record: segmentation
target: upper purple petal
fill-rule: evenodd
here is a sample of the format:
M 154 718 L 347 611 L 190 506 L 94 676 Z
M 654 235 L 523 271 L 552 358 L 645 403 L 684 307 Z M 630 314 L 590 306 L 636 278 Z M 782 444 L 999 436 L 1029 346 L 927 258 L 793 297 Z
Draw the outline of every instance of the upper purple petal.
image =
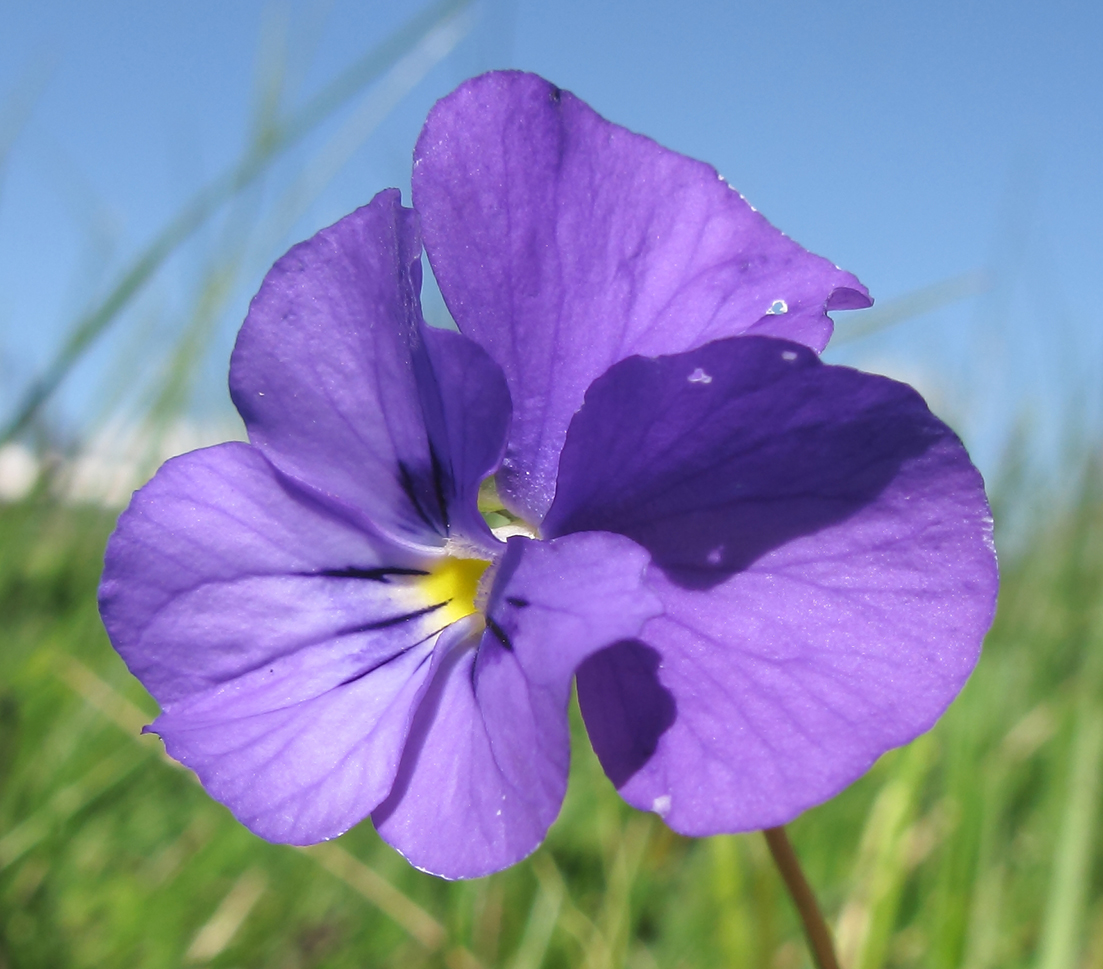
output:
M 452 518 L 474 521 L 474 494 L 480 478 L 494 469 L 502 451 L 509 418 L 508 392 L 496 365 L 477 347 L 458 335 L 443 339 L 427 331 L 420 311 L 421 253 L 416 215 L 400 205 L 398 191 L 389 189 L 362 208 L 289 251 L 267 274 L 238 336 L 231 363 L 230 390 L 254 444 L 281 470 L 302 482 L 350 515 L 397 539 L 424 546 L 442 544 L 452 530 Z M 464 384 L 454 374 L 462 369 Z
M 101 613 L 115 648 L 165 710 L 152 727 L 164 738 L 168 752 L 198 774 L 208 791 L 254 831 L 271 840 L 309 843 L 337 835 L 367 815 L 389 792 L 415 707 L 431 669 L 430 658 L 443 622 L 408 580 L 428 562 L 362 531 L 275 470 L 256 448 L 234 442 L 172 459 L 134 498 L 109 542 L 100 594 Z
M 718 338 L 750 331 L 783 336 L 822 350 L 832 330 L 825 310 L 869 306 L 868 294 L 856 278 L 808 252 L 774 228 L 707 165 L 685 157 L 602 119 L 583 102 L 534 75 L 503 71 L 470 80 L 434 107 L 416 147 L 412 189 L 433 271 L 460 330 L 485 347 L 505 373 L 515 410 L 509 446 L 498 487 L 515 511 L 535 522 L 542 518 L 554 496 L 557 460 L 569 423 L 591 382 L 617 361 L 634 354 L 678 353 Z
M 646 583 L 663 601 L 664 614 L 649 621 L 637 640 L 596 655 L 578 671 L 579 699 L 596 750 L 610 776 L 633 805 L 660 812 L 677 831 L 693 835 L 770 827 L 831 796 L 866 770 L 877 756 L 928 729 L 960 689 L 975 663 L 995 606 L 997 572 L 984 485 L 958 440 L 909 387 L 878 377 L 824 364 L 804 346 L 775 339 L 741 336 L 670 357 L 625 360 L 594 383 L 567 436 L 555 502 L 544 524 L 549 536 L 600 528 L 628 535 L 653 555 Z
M 490 597 L 486 629 L 481 636 L 438 656 L 439 668 L 419 708 L 393 791 L 372 817 L 381 835 L 419 868 L 450 878 L 474 877 L 504 868 L 535 850 L 558 813 L 566 787 L 569 753 L 567 710 L 571 679 L 578 664 L 601 648 L 638 634 L 645 620 L 661 611 L 658 598 L 640 584 L 649 558 L 644 551 L 623 536 L 587 532 L 546 543 L 511 537 Z

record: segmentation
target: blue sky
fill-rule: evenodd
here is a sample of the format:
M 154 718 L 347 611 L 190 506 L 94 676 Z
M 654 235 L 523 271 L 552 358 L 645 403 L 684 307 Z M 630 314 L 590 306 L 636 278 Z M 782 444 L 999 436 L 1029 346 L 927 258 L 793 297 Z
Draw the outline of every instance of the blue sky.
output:
M 1103 5 L 1086 2 L 666 2 L 482 0 L 464 38 L 407 95 L 293 222 L 252 252 L 221 318 L 197 406 L 212 412 L 228 406 L 222 384 L 233 333 L 266 266 L 288 245 L 340 217 L 387 185 L 407 186 L 410 150 L 428 106 L 467 76 L 496 66 L 532 69 L 583 97 L 607 117 L 716 166 L 757 208 L 798 241 L 859 275 L 881 303 L 965 272 L 987 270 L 992 290 L 828 353 L 832 359 L 874 367 L 915 380 L 960 428 L 990 472 L 1014 419 L 1026 418 L 1052 449 L 1073 389 L 1093 389 L 1103 354 L 1102 321 L 1095 294 L 1103 255 Z M 24 385 L 49 360 L 75 315 L 105 289 L 193 192 L 232 163 L 246 142 L 261 37 L 286 37 L 286 104 L 297 105 L 425 5 L 413 2 L 191 0 L 188 4 L 8 0 L 0 6 L 0 144 L 15 139 L 0 176 L 0 406 L 9 412 Z M 226 228 L 216 222 L 165 267 L 117 328 L 68 380 L 51 412 L 59 425 L 77 429 L 102 412 L 105 391 L 143 324 L 167 340 L 187 310 L 195 279 L 226 244 Z M 319 153 L 356 108 L 350 105 L 292 152 L 269 181 L 240 204 L 264 209 L 276 190 Z M 142 350 L 128 364 L 141 371 Z

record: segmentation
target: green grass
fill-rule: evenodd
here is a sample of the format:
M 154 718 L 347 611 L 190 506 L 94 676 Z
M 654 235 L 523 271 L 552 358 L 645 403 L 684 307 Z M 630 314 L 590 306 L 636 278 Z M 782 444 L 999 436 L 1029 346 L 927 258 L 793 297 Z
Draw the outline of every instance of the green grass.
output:
M 543 849 L 510 871 L 469 883 L 447 883 L 412 870 L 364 824 L 324 849 L 303 851 L 264 843 L 244 830 L 183 771 L 161 757 L 159 741 L 136 730 L 156 709 L 111 650 L 95 612 L 94 593 L 112 513 L 57 503 L 44 491 L 0 510 L 0 967 L 301 967 L 312 966 L 693 967 L 807 967 L 800 930 L 760 835 L 688 840 L 623 805 L 591 754 L 575 714 L 575 756 L 567 802 Z M 790 832 L 835 929 L 846 967 L 1103 967 L 1103 899 L 1098 878 L 1103 656 L 1103 504 L 1099 474 L 1092 472 L 1077 505 L 1041 524 L 1016 559 L 1004 562 L 1000 612 L 976 674 L 937 728 L 908 748 L 890 753 L 847 792 L 796 820 Z

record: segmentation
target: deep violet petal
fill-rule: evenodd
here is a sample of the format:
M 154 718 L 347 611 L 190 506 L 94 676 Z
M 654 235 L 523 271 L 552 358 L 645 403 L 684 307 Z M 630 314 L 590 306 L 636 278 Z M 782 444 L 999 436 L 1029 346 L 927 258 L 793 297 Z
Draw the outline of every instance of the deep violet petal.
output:
M 504 454 L 511 415 L 510 396 L 503 373 L 480 346 L 459 333 L 423 326 L 422 332 L 439 392 L 441 420 L 433 423 L 433 438 L 436 451 L 449 456 L 453 489 L 448 501 L 450 536 L 459 538 L 469 545 L 493 555 L 501 553 L 478 509 L 478 494 L 481 481 L 497 469 Z
M 413 202 L 421 217 L 427 252 L 445 299 L 462 332 L 479 342 L 505 371 L 515 414 L 498 490 L 515 511 L 538 523 L 554 495 L 557 460 L 569 423 L 590 383 L 617 361 L 634 354 L 669 354 L 747 331 L 783 336 L 822 350 L 832 331 L 825 309 L 868 306 L 871 300 L 856 278 L 806 251 L 773 227 L 709 167 L 604 120 L 578 98 L 529 73 L 497 72 L 469 81 L 434 107 L 417 144 L 413 177 Z
M 989 512 L 981 480 L 955 435 L 930 412 L 914 390 L 887 379 L 823 364 L 803 345 L 765 338 L 739 336 L 680 355 L 625 360 L 594 383 L 568 434 L 555 502 L 544 524 L 549 536 L 598 529 L 626 534 L 653 555 L 646 584 L 664 601 L 664 614 L 649 621 L 636 641 L 596 655 L 578 672 L 580 702 L 597 754 L 629 803 L 661 813 L 674 829 L 693 836 L 780 824 L 831 796 L 866 770 L 877 756 L 928 729 L 960 689 L 975 663 L 994 610 L 997 576 Z

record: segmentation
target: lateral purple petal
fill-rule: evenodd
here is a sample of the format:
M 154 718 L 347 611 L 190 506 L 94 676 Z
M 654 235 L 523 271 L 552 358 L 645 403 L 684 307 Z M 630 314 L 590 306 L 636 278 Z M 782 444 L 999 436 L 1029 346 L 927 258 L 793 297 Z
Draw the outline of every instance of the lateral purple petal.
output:
M 554 495 L 557 459 L 571 418 L 591 382 L 614 363 L 634 354 L 678 353 L 721 337 L 750 332 L 779 335 L 822 350 L 832 331 L 826 310 L 868 306 L 871 301 L 858 279 L 805 250 L 770 225 L 708 167 L 604 120 L 580 100 L 533 75 L 502 71 L 471 80 L 434 106 L 415 150 L 413 191 L 434 273 L 461 331 L 479 342 L 504 370 L 513 401 L 514 420 L 498 490 L 517 512 L 534 522 L 542 519 Z
M 427 336 L 420 309 L 421 251 L 416 215 L 400 206 L 398 191 L 389 189 L 355 212 L 286 253 L 266 276 L 239 334 L 231 362 L 231 395 L 248 428 L 250 439 L 280 469 L 384 533 L 423 547 L 444 544 L 458 492 L 471 492 L 472 482 L 455 480 L 444 413 L 452 399 L 443 396 L 426 347 Z M 501 411 L 502 379 L 492 361 L 457 337 L 439 349 L 438 358 L 459 352 L 471 373 L 464 409 Z M 500 453 L 506 428 L 501 419 L 471 424 L 465 443 L 476 450 L 474 458 L 457 457 L 468 473 L 486 473 L 487 454 Z M 493 400 L 477 401 L 473 389 L 482 387 Z
M 649 621 L 636 641 L 596 654 L 578 670 L 579 700 L 596 750 L 607 772 L 631 804 L 660 813 L 675 830 L 692 835 L 756 829 L 786 822 L 856 779 L 883 752 L 931 727 L 971 673 L 994 610 L 997 576 L 990 517 L 981 479 L 955 435 L 931 414 L 915 391 L 890 380 L 824 364 L 806 347 L 780 340 L 741 336 L 675 356 L 622 361 L 594 384 L 570 429 L 562 459 L 556 501 L 544 524 L 549 536 L 601 528 L 627 535 L 652 554 L 647 584 L 663 600 L 664 614 Z
M 649 557 L 624 536 L 590 533 L 546 543 L 511 537 L 489 600 L 486 631 L 439 658 L 439 668 L 417 714 L 391 796 L 372 816 L 379 833 L 419 868 L 449 878 L 475 877 L 505 868 L 537 848 L 559 811 L 566 785 L 569 756 L 567 709 L 571 679 L 578 664 L 597 650 L 638 634 L 645 620 L 661 610 L 659 599 L 640 584 Z
M 426 561 L 361 531 L 276 471 L 256 448 L 233 442 L 170 460 L 134 498 L 109 542 L 100 597 L 101 612 L 114 646 L 165 710 L 152 729 L 164 738 L 168 752 L 197 773 L 208 791 L 254 831 L 270 840 L 308 843 L 337 835 L 367 815 L 389 791 L 412 714 L 430 669 L 429 659 L 442 622 L 409 581 Z

